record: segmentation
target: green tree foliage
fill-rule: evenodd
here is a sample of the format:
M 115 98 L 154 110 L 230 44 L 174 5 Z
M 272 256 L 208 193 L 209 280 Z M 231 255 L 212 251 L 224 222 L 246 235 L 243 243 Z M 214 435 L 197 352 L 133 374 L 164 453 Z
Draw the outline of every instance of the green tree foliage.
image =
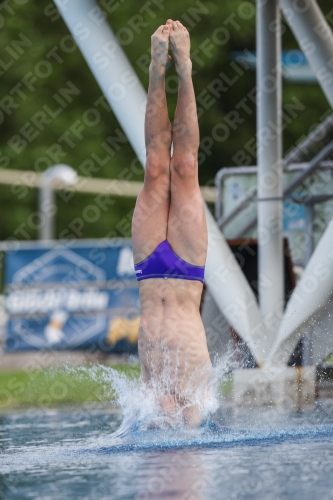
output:
M 0 56 L 1 66 L 0 125 L 1 131 L 0 168 L 42 171 L 54 163 L 63 162 L 73 166 L 81 176 L 143 180 L 143 171 L 130 169 L 135 155 L 129 143 L 123 136 L 117 120 L 103 98 L 100 90 L 82 56 L 71 40 L 68 30 L 53 3 L 48 0 L 32 1 L 12 0 L 1 4 L 0 16 L 1 38 Z M 153 31 L 168 18 L 178 19 L 188 27 L 191 34 L 194 81 L 197 96 L 202 145 L 199 154 L 200 184 L 212 184 L 216 172 L 222 167 L 241 163 L 239 152 L 246 145 L 251 164 L 255 164 L 255 106 L 253 90 L 255 86 L 255 73 L 245 65 L 231 60 L 232 51 L 255 50 L 255 8 L 253 2 L 238 0 L 213 1 L 185 0 L 152 0 L 144 3 L 133 0 L 100 0 L 100 5 L 143 84 L 147 89 L 150 37 Z M 81 217 L 84 210 L 95 203 L 95 195 L 74 194 L 70 197 L 58 195 L 57 236 L 79 237 L 130 236 L 131 214 L 136 200 L 127 198 L 112 198 L 107 210 L 101 209 L 97 221 L 91 214 L 80 229 L 73 230 L 72 221 Z M 33 216 L 37 209 L 37 192 L 33 189 L 25 189 L 14 186 L 0 186 L 0 205 L 1 215 L 0 238 L 35 239 L 37 235 L 37 219 Z M 328 105 L 318 85 L 300 85 L 284 83 L 283 105 L 299 103 L 299 110 L 286 113 L 284 136 L 284 150 L 288 149 L 327 112 Z M 101 145 L 111 137 L 123 138 L 113 148 L 113 155 L 103 164 L 89 171 L 87 161 L 93 153 L 104 159 L 107 154 Z M 171 119 L 176 105 L 177 90 L 175 70 L 171 67 L 167 78 L 168 100 Z M 293 49 L 298 47 L 287 27 L 283 24 L 283 49 Z M 54 116 L 43 121 L 46 106 Z M 88 112 L 92 109 L 97 110 L 99 119 L 94 120 L 94 115 Z M 322 0 L 321 5 L 325 13 L 328 9 L 326 3 Z

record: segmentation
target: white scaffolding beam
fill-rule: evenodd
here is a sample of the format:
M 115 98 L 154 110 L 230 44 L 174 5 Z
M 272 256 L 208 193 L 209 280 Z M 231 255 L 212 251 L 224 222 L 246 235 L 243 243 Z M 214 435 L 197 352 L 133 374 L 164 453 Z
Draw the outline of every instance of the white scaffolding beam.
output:
M 333 291 L 333 258 L 332 254 L 333 228 L 333 219 L 326 230 L 306 267 L 305 271 L 301 279 L 288 302 L 282 321 L 278 330 L 276 340 L 268 358 L 268 363 L 282 366 L 287 363 L 294 349 L 298 339 L 303 335 L 308 324 L 320 317 L 330 298 Z M 300 47 L 305 54 L 313 71 L 316 75 L 319 83 L 329 103 L 333 108 L 333 80 L 332 76 L 333 60 L 333 36 L 332 31 L 318 5 L 315 0 L 298 3 L 291 0 L 281 0 L 281 9 Z
M 272 325 L 271 338 L 272 342 L 276 326 L 281 319 L 284 303 L 284 270 L 283 247 L 282 218 L 282 145 L 281 112 L 281 41 L 279 0 L 271 0 L 267 2 L 257 1 L 257 136 L 258 178 L 257 182 L 258 202 L 258 242 L 259 250 L 258 263 L 259 297 L 260 309 L 263 316 L 270 319 Z
M 293 0 L 281 0 L 281 5 L 282 11 L 300 47 L 306 56 L 313 72 L 314 72 L 331 107 L 333 108 L 333 81 L 332 77 L 333 61 L 333 36 L 332 31 L 326 19 L 315 0 L 300 2 L 296 2 Z
M 90 69 L 113 110 L 120 124 L 129 138 L 134 151 L 141 163 L 145 164 L 144 129 L 144 118 L 146 103 L 146 93 L 141 83 L 137 77 L 131 65 L 112 31 L 105 20 L 103 13 L 96 3 L 90 0 L 54 0 L 72 35 L 79 47 Z
M 278 332 L 275 344 L 269 355 L 269 363 L 276 365 L 285 365 L 288 361 L 296 345 L 297 341 L 304 332 L 304 328 L 310 320 L 315 319 L 327 305 L 333 292 L 333 218 L 320 240 L 302 276 L 290 298 Z

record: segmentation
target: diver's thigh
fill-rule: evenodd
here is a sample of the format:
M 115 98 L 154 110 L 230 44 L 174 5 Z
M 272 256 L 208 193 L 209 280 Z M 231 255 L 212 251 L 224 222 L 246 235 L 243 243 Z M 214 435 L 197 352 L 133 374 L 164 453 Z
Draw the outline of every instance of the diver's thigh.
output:
M 155 190 L 148 190 L 145 186 L 141 191 L 137 199 L 132 221 L 132 241 L 134 260 L 135 263 L 142 261 L 154 251 L 158 244 L 166 239 L 167 231 L 167 225 L 169 206 L 169 194 L 164 189 L 162 185 L 160 188 L 157 185 Z
M 178 186 L 172 185 L 171 192 L 170 207 L 168 221 L 167 238 L 173 250 L 183 259 L 195 265 L 201 266 L 205 265 L 208 241 L 206 219 L 204 203 L 202 197 L 199 187 L 191 190 L 187 189 L 186 184 L 179 183 Z

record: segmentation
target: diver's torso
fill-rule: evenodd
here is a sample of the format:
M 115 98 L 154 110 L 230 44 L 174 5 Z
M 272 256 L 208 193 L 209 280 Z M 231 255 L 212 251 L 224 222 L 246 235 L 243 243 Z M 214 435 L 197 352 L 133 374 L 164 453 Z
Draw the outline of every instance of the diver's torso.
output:
M 194 384 L 196 379 L 201 377 L 200 372 L 205 371 L 210 367 L 210 362 L 204 328 L 199 311 L 203 285 L 200 281 L 194 281 L 178 279 L 163 279 L 159 278 L 140 281 L 141 319 L 139 334 L 139 352 L 144 380 L 149 381 L 151 377 L 163 373 L 168 377 L 174 378 L 178 380 L 179 387 L 187 385 L 190 378 Z

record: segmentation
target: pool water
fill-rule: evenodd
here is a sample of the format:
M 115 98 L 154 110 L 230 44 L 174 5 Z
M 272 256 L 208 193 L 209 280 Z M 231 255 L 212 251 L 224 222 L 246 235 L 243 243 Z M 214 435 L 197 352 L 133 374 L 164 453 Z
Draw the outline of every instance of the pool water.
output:
M 121 412 L 104 407 L 89 406 L 62 410 L 34 410 L 0 415 L 0 499 L 82 499 L 178 499 L 182 500 L 203 499 L 263 499 L 267 500 L 298 499 L 333 499 L 333 403 L 323 402 L 312 411 L 301 413 L 279 413 L 276 409 L 256 410 L 221 409 L 200 429 L 193 430 L 185 429 L 143 430 L 133 422 L 131 426 L 123 426 Z

